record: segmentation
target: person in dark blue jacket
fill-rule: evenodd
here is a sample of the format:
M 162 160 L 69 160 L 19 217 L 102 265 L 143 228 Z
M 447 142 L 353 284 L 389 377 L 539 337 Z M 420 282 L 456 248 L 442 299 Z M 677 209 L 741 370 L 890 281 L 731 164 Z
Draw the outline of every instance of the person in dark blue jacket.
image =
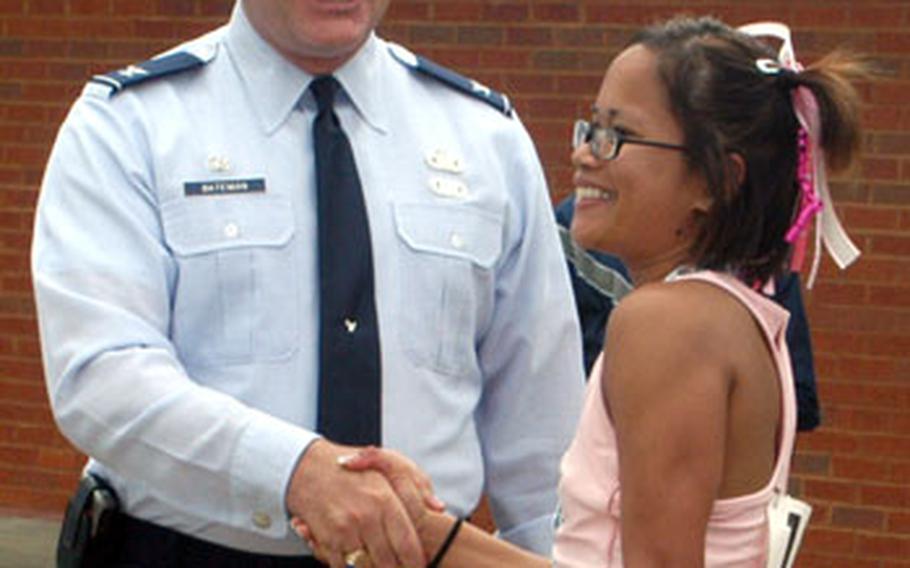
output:
M 568 231 L 574 211 L 574 197 L 569 196 L 556 205 L 556 215 L 566 256 L 583 336 L 583 355 L 586 374 L 590 374 L 591 369 L 604 344 L 606 324 L 615 302 L 633 288 L 628 275 L 620 259 L 601 252 L 583 249 L 572 240 Z M 809 431 L 815 429 L 820 423 L 820 410 L 817 394 L 815 373 L 809 328 L 800 288 L 800 281 L 797 273 L 789 272 L 777 281 L 773 299 L 790 312 L 786 339 L 789 346 L 798 402 L 798 431 Z

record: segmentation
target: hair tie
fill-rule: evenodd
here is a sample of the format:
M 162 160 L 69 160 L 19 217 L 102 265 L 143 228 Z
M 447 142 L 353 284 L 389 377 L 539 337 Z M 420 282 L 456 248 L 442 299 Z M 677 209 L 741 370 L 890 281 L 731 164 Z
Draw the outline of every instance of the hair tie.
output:
M 755 63 L 756 67 L 762 74 L 776 78 L 776 84 L 786 90 L 791 90 L 802 85 L 799 75 L 802 67 L 797 66 L 792 68 L 785 65 L 782 62 L 767 58 L 758 58 Z
M 780 62 L 776 60 L 768 58 L 760 58 L 755 61 L 756 68 L 765 75 L 779 75 L 781 71 L 782 67 Z
M 800 77 L 800 72 L 785 68 L 781 68 L 776 77 L 778 85 L 783 89 L 788 91 L 801 86 L 803 83 Z

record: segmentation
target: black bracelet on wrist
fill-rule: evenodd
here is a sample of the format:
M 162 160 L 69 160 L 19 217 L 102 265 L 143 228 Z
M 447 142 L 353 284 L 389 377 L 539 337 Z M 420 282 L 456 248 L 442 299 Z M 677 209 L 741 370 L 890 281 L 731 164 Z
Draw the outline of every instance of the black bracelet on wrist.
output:
M 464 520 L 463 518 L 457 518 L 444 541 L 433 558 L 427 566 L 427 568 L 438 568 L 444 556 L 452 544 L 458 533 Z

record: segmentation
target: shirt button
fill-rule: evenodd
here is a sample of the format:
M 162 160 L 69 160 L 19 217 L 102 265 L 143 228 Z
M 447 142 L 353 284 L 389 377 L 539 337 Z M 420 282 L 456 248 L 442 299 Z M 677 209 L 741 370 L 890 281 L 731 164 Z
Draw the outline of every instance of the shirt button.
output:
M 258 528 L 263 529 L 267 529 L 271 526 L 272 522 L 271 516 L 264 512 L 255 512 L 252 517 L 252 521 L 254 525 Z
M 239 226 L 235 223 L 232 222 L 225 225 L 223 231 L 225 237 L 233 239 L 239 236 L 240 231 Z
M 463 237 L 457 233 L 452 233 L 450 239 L 450 243 L 454 248 L 459 250 L 463 248 L 465 244 Z

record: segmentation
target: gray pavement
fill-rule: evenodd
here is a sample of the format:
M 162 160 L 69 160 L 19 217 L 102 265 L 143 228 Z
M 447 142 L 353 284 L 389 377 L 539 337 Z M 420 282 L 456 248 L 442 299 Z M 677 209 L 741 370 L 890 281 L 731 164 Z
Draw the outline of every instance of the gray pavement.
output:
M 49 568 L 54 566 L 56 542 L 59 531 L 60 522 L 56 520 L 7 516 L 0 516 L 0 568 Z

